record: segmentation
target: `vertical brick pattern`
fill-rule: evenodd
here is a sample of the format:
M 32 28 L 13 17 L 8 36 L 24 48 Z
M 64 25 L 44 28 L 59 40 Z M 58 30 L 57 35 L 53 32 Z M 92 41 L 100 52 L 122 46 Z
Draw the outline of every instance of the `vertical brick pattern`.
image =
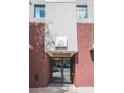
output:
M 50 59 L 48 55 L 44 53 L 44 34 L 45 28 L 43 23 L 29 23 L 29 44 L 33 46 L 33 50 L 31 49 L 29 49 L 29 87 L 43 87 L 47 86 L 50 81 Z M 37 74 L 38 76 L 38 80 L 35 80 L 35 75 Z
M 78 48 L 78 52 L 75 56 L 75 72 L 74 79 L 74 83 L 77 87 L 82 86 L 93 86 L 94 84 L 94 67 L 91 57 L 90 52 L 90 48 L 91 48 L 93 44 L 93 40 L 94 40 L 93 38 L 94 34 L 93 36 L 94 30 L 94 25 L 89 23 L 78 23 L 77 26 L 77 32 Z

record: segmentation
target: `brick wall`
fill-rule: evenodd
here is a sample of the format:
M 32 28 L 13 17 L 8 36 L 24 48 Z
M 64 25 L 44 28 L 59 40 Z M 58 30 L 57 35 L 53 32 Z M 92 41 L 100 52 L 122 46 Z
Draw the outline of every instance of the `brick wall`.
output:
M 29 43 L 32 47 L 33 45 L 33 49 L 29 49 L 29 87 L 43 87 L 47 86 L 50 81 L 50 62 L 49 62 L 50 60 L 48 55 L 44 53 L 44 28 L 45 30 L 44 25 L 43 23 L 30 23 L 29 26 Z
M 78 43 L 78 52 L 75 56 L 76 61 L 75 64 L 74 82 L 74 83 L 77 87 L 82 86 L 93 86 L 94 84 L 94 66 L 91 58 L 90 51 L 91 48 L 93 44 L 93 38 L 94 34 L 93 36 L 94 30 L 94 25 L 89 23 L 78 23 L 77 26 L 77 35 L 78 39 L 77 37 Z
M 44 87 L 48 85 L 50 81 L 50 77 L 51 73 L 50 68 L 50 59 L 48 55 L 44 53 L 44 24 L 40 23 L 30 23 L 29 32 L 29 42 L 33 47 L 33 51 L 31 48 L 29 51 L 29 86 L 32 87 Z M 75 64 L 73 65 L 74 69 L 74 83 L 77 87 L 82 86 L 93 86 L 94 84 L 94 66 L 91 58 L 90 51 L 91 48 L 93 44 L 93 41 L 94 25 L 89 23 L 86 24 L 82 23 L 78 23 L 77 26 L 77 31 L 78 49 L 78 53 L 73 56 L 72 60 Z M 36 80 L 36 77 L 34 77 L 38 75 L 38 80 Z M 73 78 L 72 79 L 73 81 Z

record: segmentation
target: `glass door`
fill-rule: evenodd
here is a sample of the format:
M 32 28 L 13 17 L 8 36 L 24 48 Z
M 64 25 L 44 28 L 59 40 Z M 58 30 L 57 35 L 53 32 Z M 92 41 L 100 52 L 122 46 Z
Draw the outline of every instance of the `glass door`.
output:
M 71 62 L 70 58 L 56 58 L 52 60 L 52 83 L 58 84 L 67 83 L 71 83 Z
M 71 83 L 71 64 L 69 63 L 71 63 L 70 60 L 71 59 L 66 59 L 68 58 L 64 59 L 63 60 L 63 83 Z
M 62 61 L 60 60 L 52 60 L 52 82 L 57 84 L 62 83 Z

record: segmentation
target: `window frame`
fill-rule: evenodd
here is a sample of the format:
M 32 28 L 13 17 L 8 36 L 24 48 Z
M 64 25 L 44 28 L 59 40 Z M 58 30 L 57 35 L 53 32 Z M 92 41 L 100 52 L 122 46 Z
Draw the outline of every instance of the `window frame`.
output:
M 76 15 L 78 19 L 87 19 L 88 17 L 88 5 L 76 5 Z M 86 8 L 86 17 L 82 18 L 78 17 L 77 14 L 78 11 L 77 10 L 78 7 L 82 8 Z
M 36 16 L 36 7 L 44 7 L 44 14 L 45 12 L 45 4 L 35 4 L 34 7 L 34 18 L 38 18 Z M 45 13 L 43 17 L 38 17 L 41 18 L 45 18 Z

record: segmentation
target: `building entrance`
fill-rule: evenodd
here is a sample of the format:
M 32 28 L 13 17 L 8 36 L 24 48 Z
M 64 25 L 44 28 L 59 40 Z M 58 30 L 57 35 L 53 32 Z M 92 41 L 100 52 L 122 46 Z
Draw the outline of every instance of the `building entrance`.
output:
M 52 61 L 52 83 L 59 84 L 68 83 L 72 83 L 71 76 L 72 71 L 71 70 L 72 68 L 71 63 L 72 65 L 70 58 L 53 58 Z

